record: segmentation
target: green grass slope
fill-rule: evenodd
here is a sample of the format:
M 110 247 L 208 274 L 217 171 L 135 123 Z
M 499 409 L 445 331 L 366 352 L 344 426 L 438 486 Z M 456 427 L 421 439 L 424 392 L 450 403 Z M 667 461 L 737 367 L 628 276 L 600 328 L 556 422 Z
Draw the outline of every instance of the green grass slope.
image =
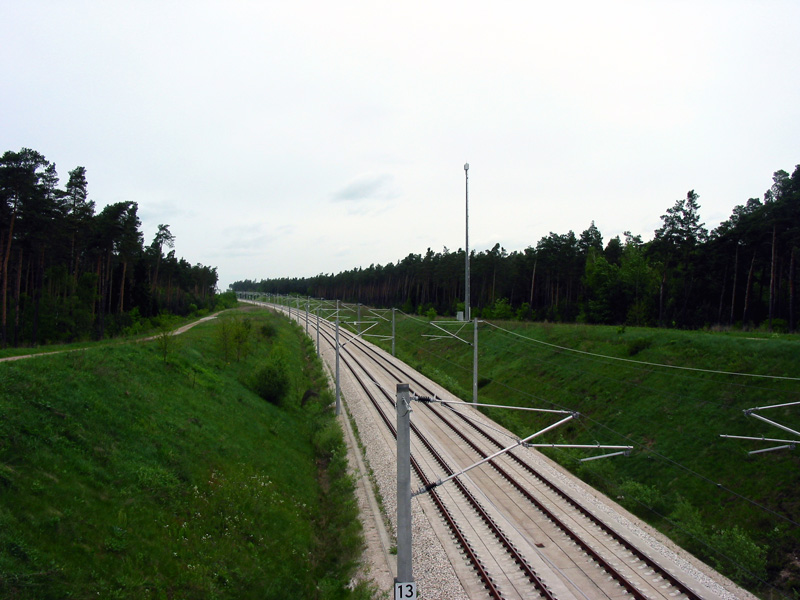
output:
M 748 456 L 747 451 L 778 445 L 720 438 L 722 434 L 792 439 L 797 437 L 742 414 L 747 408 L 800 401 L 800 380 L 734 376 L 717 371 L 800 378 L 800 340 L 796 337 L 751 337 L 731 334 L 575 325 L 529 324 L 506 322 L 479 326 L 479 401 L 489 403 L 564 409 L 580 412 L 581 417 L 535 440 L 548 443 L 609 444 L 634 445 L 632 455 L 582 463 L 578 460 L 605 451 L 551 450 L 548 454 L 661 530 L 708 563 L 765 598 L 796 598 L 800 596 L 800 464 L 797 449 Z M 397 354 L 468 401 L 472 398 L 472 347 L 453 338 L 437 339 L 422 337 L 439 333 L 423 320 L 397 316 Z M 522 437 L 557 421 L 560 416 L 488 408 L 487 413 Z M 767 411 L 763 415 L 799 431 L 800 405 Z M 472 324 L 458 334 L 472 343 Z M 390 333 L 389 324 L 385 323 L 374 333 Z M 674 369 L 656 365 L 670 365 L 702 370 Z M 461 325 L 443 325 L 455 333 Z
M 313 349 L 299 328 L 267 312 L 234 312 L 169 340 L 107 347 L 0 364 L 0 598 L 343 598 L 367 596 L 363 585 L 355 591 L 347 590 L 362 543 L 341 433 L 329 407 L 331 399 Z M 259 388 L 252 375 L 268 364 L 283 382 L 282 393 L 267 402 L 251 390 Z

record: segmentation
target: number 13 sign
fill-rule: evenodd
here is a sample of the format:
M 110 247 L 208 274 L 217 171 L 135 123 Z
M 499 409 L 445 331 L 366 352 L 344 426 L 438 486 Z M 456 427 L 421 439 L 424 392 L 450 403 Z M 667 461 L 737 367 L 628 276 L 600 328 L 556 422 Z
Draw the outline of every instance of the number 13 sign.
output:
M 396 582 L 394 586 L 394 600 L 417 600 L 417 590 L 415 582 L 400 583 Z

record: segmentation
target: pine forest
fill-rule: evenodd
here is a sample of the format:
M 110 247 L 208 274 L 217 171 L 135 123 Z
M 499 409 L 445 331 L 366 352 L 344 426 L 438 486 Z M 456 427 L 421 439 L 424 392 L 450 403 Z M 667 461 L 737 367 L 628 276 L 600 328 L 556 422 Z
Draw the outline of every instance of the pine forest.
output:
M 175 240 L 167 225 L 160 225 L 151 244 L 145 245 L 135 201 L 110 203 L 97 213 L 94 201 L 88 199 L 86 168 L 79 166 L 70 171 L 66 184 L 61 188 L 56 166 L 35 150 L 24 148 L 18 152 L 6 151 L 0 159 L 0 288 L 2 292 L 0 311 L 0 343 L 4 347 L 99 339 L 124 333 L 135 333 L 143 321 L 165 312 L 182 315 L 213 307 L 217 280 L 216 269 L 177 258 L 174 250 Z
M 800 238 L 800 164 L 791 175 L 782 169 L 774 173 L 773 182 L 761 198 L 752 198 L 733 208 L 730 217 L 710 232 L 701 221 L 699 196 L 693 189 L 667 209 L 650 241 L 628 232 L 605 241 L 593 221 L 583 233 L 550 234 L 522 251 L 508 252 L 497 243 L 491 250 L 470 253 L 470 279 L 472 316 L 485 318 L 667 327 L 691 329 L 719 327 L 762 328 L 777 332 L 797 331 L 798 299 L 796 291 Z M 236 291 L 254 291 L 340 299 L 428 315 L 455 315 L 464 305 L 465 256 L 463 250 L 434 252 L 430 247 L 424 255 L 412 253 L 397 262 L 304 278 L 282 278 L 240 281 L 230 286 Z

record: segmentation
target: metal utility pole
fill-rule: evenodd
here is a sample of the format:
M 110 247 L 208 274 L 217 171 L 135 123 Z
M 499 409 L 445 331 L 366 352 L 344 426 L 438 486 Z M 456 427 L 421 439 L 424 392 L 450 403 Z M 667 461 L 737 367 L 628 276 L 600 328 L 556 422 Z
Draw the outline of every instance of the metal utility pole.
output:
M 317 344 L 317 355 L 319 358 L 320 354 L 320 328 L 319 313 L 320 309 L 321 308 L 317 307 L 316 312 L 316 326 L 317 332 L 316 330 Z
M 469 220 L 468 197 L 468 174 L 469 164 L 465 163 L 464 167 L 465 173 L 465 210 L 466 220 L 465 255 L 465 297 L 464 318 L 465 322 L 470 320 L 470 266 L 469 243 Z
M 478 398 L 478 320 L 476 317 L 474 320 L 473 363 L 473 404 L 477 404 Z
M 410 449 L 410 415 L 411 409 L 409 384 L 403 383 L 397 385 L 396 405 L 397 457 L 397 576 L 395 580 L 395 598 L 416 599 L 416 585 L 413 578 L 412 563 L 411 496 Z
M 395 355 L 396 357 L 395 350 L 395 322 L 396 308 L 392 308 L 392 343 L 391 348 L 393 358 Z
M 336 357 L 335 365 L 336 387 L 336 405 L 335 412 L 336 416 L 339 416 L 341 411 L 340 388 L 340 362 L 339 355 L 340 357 L 339 334 L 339 319 L 337 313 L 335 325 L 335 335 Z

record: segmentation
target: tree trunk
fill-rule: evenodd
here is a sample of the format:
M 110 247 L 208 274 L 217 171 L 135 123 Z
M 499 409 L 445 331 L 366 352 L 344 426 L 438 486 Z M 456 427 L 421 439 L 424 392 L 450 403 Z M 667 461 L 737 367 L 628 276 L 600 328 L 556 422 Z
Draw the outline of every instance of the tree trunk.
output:
M 103 293 L 104 279 L 102 269 L 103 259 L 102 261 L 102 256 L 98 256 L 97 261 L 96 274 L 97 272 L 97 300 L 92 302 L 93 318 L 95 314 L 95 306 L 97 306 L 97 326 L 96 335 L 101 340 L 104 333 L 104 319 L 103 315 L 104 305 L 104 291 Z
M 23 253 L 21 247 L 19 250 L 19 261 L 15 289 L 15 312 L 14 335 L 14 339 L 13 343 L 14 347 L 19 347 L 20 315 L 20 296 L 22 276 L 23 266 Z
M 789 279 L 789 331 L 794 333 L 795 329 L 794 304 L 795 304 L 794 297 L 794 284 L 795 262 L 795 256 L 797 248 L 793 247 L 790 254 Z
M 7 301 L 8 279 L 8 266 L 11 248 L 11 245 L 16 214 L 16 206 L 11 215 L 2 265 L 2 315 L 1 330 L 0 334 L 2 338 L 2 346 L 6 348 L 7 342 Z
M 107 283 L 105 287 L 107 296 L 106 302 L 105 315 L 113 315 L 113 280 L 112 255 L 111 251 L 109 251 L 107 261 L 106 271 L 107 277 Z
M 729 325 L 733 325 L 734 321 L 734 317 L 736 288 L 738 275 L 738 262 L 739 246 L 737 242 L 735 255 L 734 272 L 733 283 L 731 293 L 731 303 Z
M 530 303 L 531 309 L 534 305 L 534 301 L 535 281 L 536 271 L 538 262 L 538 258 L 534 263 L 531 279 L 530 294 L 530 300 L 529 305 Z
M 124 310 L 124 298 L 125 284 L 127 265 L 127 261 L 123 261 L 123 268 L 119 294 L 120 294 L 118 314 L 123 314 Z
M 745 327 L 747 323 L 748 309 L 749 311 L 750 294 L 752 285 L 752 281 L 756 256 L 756 253 L 754 252 L 753 256 L 749 270 L 746 288 L 742 322 L 743 327 Z
M 38 336 L 39 332 L 40 310 L 40 303 L 43 284 L 44 262 L 44 251 L 40 249 L 40 254 L 34 269 L 33 280 L 33 291 L 34 311 L 31 343 L 36 346 L 39 342 Z
M 776 256 L 776 234 L 777 226 L 773 225 L 772 247 L 771 252 L 771 266 L 769 290 L 768 322 L 768 328 L 771 333 L 772 331 L 772 324 L 774 307 L 775 287 Z
M 659 326 L 664 327 L 664 299 L 667 276 L 667 268 L 665 267 L 660 285 L 659 298 Z

